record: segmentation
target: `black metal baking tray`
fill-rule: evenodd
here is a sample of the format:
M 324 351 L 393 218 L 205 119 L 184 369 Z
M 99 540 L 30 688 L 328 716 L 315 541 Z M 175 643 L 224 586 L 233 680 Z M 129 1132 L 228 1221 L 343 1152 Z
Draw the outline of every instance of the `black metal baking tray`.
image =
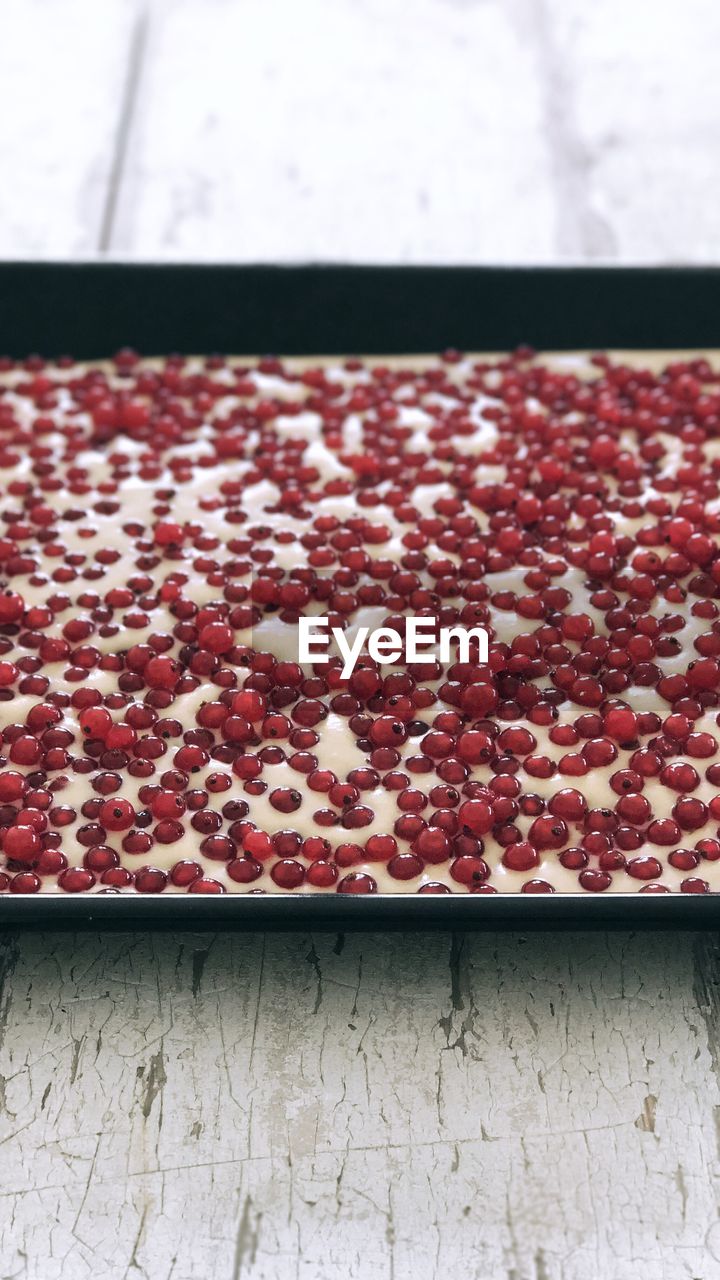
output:
M 97 359 L 129 345 L 146 354 L 227 352 L 237 354 L 393 354 L 432 352 L 448 348 L 498 352 L 526 342 L 541 350 L 720 347 L 720 268 L 480 267 L 269 266 L 11 262 L 0 265 L 0 353 L 20 357 L 35 352 Z M 1 895 L 0 924 L 62 928 L 344 929 L 349 928 L 543 928 L 714 927 L 720 919 L 720 895 L 618 893 L 478 896 L 236 894 L 205 898 L 199 895 Z

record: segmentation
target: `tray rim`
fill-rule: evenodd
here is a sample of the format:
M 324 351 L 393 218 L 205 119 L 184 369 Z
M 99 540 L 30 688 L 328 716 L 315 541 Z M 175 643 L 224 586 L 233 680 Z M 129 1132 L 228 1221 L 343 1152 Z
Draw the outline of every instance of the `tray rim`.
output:
M 0 927 L 52 930 L 96 929 L 128 932 L 147 927 L 163 929 L 273 931 L 417 930 L 512 931 L 516 932 L 651 929 L 709 930 L 720 924 L 720 893 L 642 895 L 642 905 L 637 903 L 638 893 L 581 894 L 418 895 L 411 893 L 360 895 L 274 893 L 263 895 L 225 893 L 221 895 L 98 893 L 71 895 L 50 892 L 25 895 L 4 893 L 0 898 Z
M 0 259 L 0 352 L 6 345 L 19 358 L 38 348 L 50 357 L 70 350 L 78 359 L 102 358 L 133 338 L 142 354 L 223 350 L 231 354 L 384 354 L 437 352 L 450 343 L 470 351 L 506 350 L 528 340 L 541 350 L 658 348 L 690 350 L 720 346 L 720 266 L 697 264 L 545 263 L 531 264 L 389 264 L 326 262 L 228 262 L 125 259 L 120 255 L 107 258 Z M 322 340 L 304 341 L 308 313 Z M 182 340 L 187 331 L 205 334 L 207 342 Z M 71 339 L 84 327 L 89 350 Z M 237 346 L 232 333 L 260 335 Z M 164 336 L 155 344 L 140 339 L 155 331 Z M 67 336 L 63 343 L 47 336 L 59 331 Z M 691 336 L 685 341 L 676 336 L 683 327 Z M 211 305 L 199 306 L 201 289 Z M 248 318 L 240 316 L 239 298 Z M 478 343 L 462 334 L 477 334 Z

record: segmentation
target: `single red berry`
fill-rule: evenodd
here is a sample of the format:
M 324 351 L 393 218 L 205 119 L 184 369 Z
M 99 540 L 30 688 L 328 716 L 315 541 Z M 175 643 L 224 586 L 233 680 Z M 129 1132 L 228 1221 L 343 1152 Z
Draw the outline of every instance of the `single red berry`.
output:
M 462 827 L 474 835 L 480 835 L 489 831 L 493 824 L 493 811 L 491 805 L 488 801 L 480 799 L 471 799 L 463 803 L 458 810 L 458 819 Z
M 6 857 L 14 861 L 31 864 L 41 851 L 42 845 L 41 840 L 34 827 L 30 825 L 16 825 L 5 830 L 3 842 L 3 849 Z
M 457 740 L 457 754 L 465 761 L 469 763 L 479 763 L 490 759 L 495 753 L 491 738 L 483 732 L 470 730 L 462 733 Z
M 668 857 L 669 864 L 675 868 L 681 870 L 692 870 L 697 866 L 700 861 L 700 853 L 694 850 L 681 848 L 671 851 Z
M 391 835 L 376 835 L 369 837 L 365 845 L 365 852 L 368 860 L 375 860 L 386 861 L 394 855 L 397 851 L 397 841 Z
M 215 654 L 226 654 L 233 647 L 234 639 L 233 630 L 227 625 L 220 622 L 213 622 L 202 628 L 198 637 L 198 642 L 202 649 L 206 649 Z
M 167 873 L 157 868 L 151 867 L 143 867 L 135 873 L 135 888 L 138 892 L 145 893 L 159 893 L 165 888 L 168 881 Z
M 652 816 L 652 809 L 646 797 L 641 794 L 635 793 L 621 796 L 616 805 L 616 813 L 627 822 L 637 825 L 641 825 L 649 821 Z
M 476 855 L 464 854 L 454 859 L 450 867 L 450 875 L 457 882 L 471 887 L 486 880 L 490 873 L 490 869 L 484 859 Z
M 503 852 L 502 861 L 507 868 L 513 871 L 526 871 L 539 864 L 540 858 L 536 849 L 527 841 L 521 841 L 507 846 Z
M 681 882 L 680 891 L 686 893 L 706 893 L 710 892 L 710 887 L 708 882 L 700 878 L 692 877 L 688 877 Z
M 306 875 L 307 882 L 317 888 L 327 888 L 334 884 L 338 876 L 338 871 L 336 866 L 329 862 L 323 860 L 319 860 L 312 863 L 307 870 Z
M 151 688 L 173 690 L 177 684 L 180 674 L 180 668 L 178 663 L 170 657 L 164 655 L 151 658 L 143 668 L 143 676 L 146 682 Z
M 86 869 L 96 874 L 100 874 L 109 869 L 119 864 L 119 855 L 115 850 L 107 846 L 98 845 L 88 848 L 83 858 L 83 862 Z
M 427 862 L 438 864 L 446 860 L 450 855 L 452 847 L 450 837 L 440 828 L 425 828 L 419 832 L 414 842 L 414 850 Z
M 25 607 L 23 597 L 16 592 L 7 589 L 4 593 L 0 593 L 0 625 L 6 625 L 19 622 L 22 619 Z
M 42 883 L 38 875 L 33 872 L 27 871 L 14 875 L 9 884 L 8 888 L 11 893 L 17 893 L 22 894 L 39 892 L 42 886 Z
M 542 816 L 535 819 L 529 829 L 527 839 L 538 849 L 561 849 L 567 844 L 569 835 L 568 829 L 563 819 L 554 815 L 552 816 Z
M 106 748 L 109 750 L 116 750 L 127 751 L 133 747 L 137 740 L 138 735 L 134 729 L 128 724 L 113 724 L 108 730 L 104 738 Z
M 638 730 L 637 717 L 631 709 L 626 707 L 617 707 L 608 711 L 603 718 L 603 731 L 617 742 L 621 744 L 629 743 L 636 739 Z
M 170 879 L 173 884 L 179 887 L 185 887 L 191 883 L 202 875 L 202 869 L 199 863 L 189 860 L 181 860 L 172 867 L 170 874 Z
M 281 813 L 291 813 L 299 809 L 302 803 L 302 796 L 300 792 L 292 788 L 286 787 L 277 788 L 270 793 L 269 798 L 270 804 Z
M 41 876 L 47 876 L 51 875 L 56 876 L 68 866 L 67 858 L 59 848 L 50 847 L 43 849 L 34 864 L 34 869 L 35 873 Z
M 391 716 L 383 715 L 373 722 L 370 728 L 370 739 L 376 746 L 396 746 L 404 742 L 407 737 L 407 731 L 405 725 L 399 720 Z
M 91 738 L 95 738 L 105 741 L 113 723 L 111 715 L 106 709 L 101 707 L 91 706 L 80 712 L 79 723 L 84 735 Z
M 129 829 L 135 821 L 136 817 L 135 809 L 129 801 L 121 797 L 113 796 L 102 804 L 98 813 L 98 820 L 102 826 L 111 831 L 119 831 Z
M 709 817 L 708 805 L 696 798 L 687 796 L 680 796 L 672 808 L 672 816 L 681 828 L 685 831 L 691 831 L 699 829 L 706 825 Z
M 209 894 L 213 895 L 226 893 L 226 888 L 222 883 L 210 877 L 200 876 L 190 882 L 187 892 L 194 894 Z
M 690 792 L 697 788 L 700 782 L 700 777 L 696 769 L 687 762 L 676 761 L 666 765 L 661 771 L 659 779 L 662 784 L 678 792 Z
M 236 858 L 237 848 L 233 840 L 224 835 L 216 834 L 207 836 L 201 843 L 200 852 L 206 857 L 216 861 L 226 861 Z
M 153 829 L 153 835 L 156 841 L 161 844 L 172 844 L 182 839 L 185 835 L 185 829 L 182 823 L 174 820 L 166 819 L 161 819 Z
M 337 892 L 341 893 L 362 894 L 377 893 L 377 883 L 372 877 L 364 873 L 356 872 L 352 872 L 341 879 L 337 886 Z
M 521 888 L 521 893 L 528 893 L 537 894 L 542 893 L 546 894 L 555 892 L 555 888 L 547 881 L 540 879 L 532 879 L 525 882 Z
M 558 856 L 560 864 L 569 870 L 580 870 L 587 866 L 589 860 L 587 852 L 583 848 L 577 847 L 569 847 L 561 852 Z
M 677 845 L 681 837 L 681 830 L 678 824 L 671 818 L 656 820 L 650 823 L 646 833 L 647 837 L 653 844 L 662 845 Z
M 703 838 L 696 843 L 695 847 L 704 859 L 708 861 L 715 861 L 720 859 L 720 840 L 708 838 Z
M 403 880 L 412 879 L 421 874 L 423 867 L 423 860 L 415 854 L 409 853 L 399 853 L 391 857 L 387 865 L 387 871 L 394 879 Z
M 3 770 L 0 774 L 0 803 L 5 803 L 20 799 L 28 788 L 28 784 L 24 776 L 16 772 Z
M 175 791 L 163 789 L 159 789 L 152 799 L 150 806 L 154 817 L 158 819 L 180 819 L 186 810 L 186 803 L 183 797 Z
M 548 805 L 550 812 L 554 815 L 570 821 L 581 821 L 587 812 L 588 806 L 587 801 L 582 793 L 572 788 L 563 788 L 552 797 Z
M 501 732 L 497 740 L 497 746 L 503 751 L 513 755 L 525 756 L 532 752 L 537 745 L 537 740 L 533 734 L 522 726 L 511 726 Z
M 305 869 L 301 863 L 293 859 L 282 859 L 274 864 L 271 870 L 271 878 L 281 888 L 289 890 L 296 888 L 302 883 L 305 877 Z
M 654 879 L 662 874 L 662 866 L 658 859 L 652 856 L 642 856 L 634 858 L 627 862 L 626 867 L 627 873 L 635 878 L 646 880 Z
M 176 545 L 182 543 L 185 535 L 183 525 L 171 522 L 161 521 L 156 524 L 154 531 L 154 540 L 158 546 L 167 546 Z M 130 406 L 126 406 L 126 414 L 129 407 Z
M 58 875 L 58 886 L 64 891 L 70 893 L 87 892 L 96 884 L 96 877 L 92 872 L 83 867 L 69 867 Z
M 267 704 L 264 696 L 256 690 L 247 689 L 238 693 L 233 697 L 232 706 L 233 713 L 240 715 L 249 722 L 255 722 L 263 719 L 266 713 Z
M 110 868 L 101 875 L 101 884 L 109 886 L 119 889 L 123 889 L 128 887 L 133 884 L 134 878 L 134 874 L 122 866 Z
M 593 892 L 600 892 L 608 889 L 613 880 L 609 873 L 602 871 L 589 868 L 580 872 L 579 879 L 580 884 L 583 889 Z

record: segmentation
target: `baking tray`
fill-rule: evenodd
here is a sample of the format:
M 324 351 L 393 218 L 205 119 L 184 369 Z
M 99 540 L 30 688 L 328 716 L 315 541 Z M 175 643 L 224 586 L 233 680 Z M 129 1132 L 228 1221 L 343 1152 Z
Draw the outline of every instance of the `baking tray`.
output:
M 21 357 L 33 352 L 99 359 L 128 344 L 144 354 L 207 353 L 308 355 L 364 353 L 391 354 L 434 352 L 451 346 L 467 350 L 504 350 L 526 342 L 540 349 L 720 347 L 720 268 L 530 267 L 390 267 L 327 265 L 272 266 L 12 262 L 0 265 L 0 353 Z M 230 895 L 204 898 L 199 895 L 37 895 L 0 897 L 0 925 L 61 928 L 322 929 L 374 928 L 515 929 L 714 927 L 720 919 L 720 895 L 620 894 L 454 896 Z

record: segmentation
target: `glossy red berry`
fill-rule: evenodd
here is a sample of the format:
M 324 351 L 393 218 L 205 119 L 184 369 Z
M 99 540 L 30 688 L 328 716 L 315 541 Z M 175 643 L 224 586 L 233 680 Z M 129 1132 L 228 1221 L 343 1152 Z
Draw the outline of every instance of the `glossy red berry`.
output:
M 300 792 L 293 788 L 284 787 L 273 790 L 270 794 L 269 799 L 271 805 L 280 812 L 286 814 L 294 812 L 299 809 L 302 803 L 302 796 Z
M 168 874 L 158 868 L 150 867 L 144 867 L 135 872 L 135 888 L 138 892 L 145 893 L 159 893 L 166 887 L 168 880 Z
M 635 878 L 646 880 L 657 878 L 662 874 L 662 866 L 660 862 L 657 858 L 650 856 L 641 856 L 632 859 L 626 863 L 626 867 L 628 874 Z
M 167 656 L 158 656 L 150 659 L 143 669 L 143 676 L 146 682 L 151 688 L 171 690 L 175 688 L 180 675 L 180 667 L 174 659 Z
M 336 866 L 329 862 L 319 860 L 312 863 L 306 872 L 306 878 L 309 884 L 317 888 L 329 888 L 335 883 L 338 877 L 338 871 Z
M 568 842 L 569 833 L 565 821 L 556 815 L 539 817 L 534 820 L 528 831 L 528 839 L 536 849 L 562 849 Z
M 607 890 L 612 882 L 612 876 L 607 872 L 589 868 L 580 872 L 579 878 L 579 882 L 582 888 L 591 892 L 601 892 Z
M 481 856 L 470 854 L 462 854 L 453 861 L 450 867 L 450 874 L 453 880 L 470 888 L 485 881 L 490 873 L 490 868 Z
M 251 722 L 262 720 L 266 713 L 267 705 L 265 697 L 257 691 L 252 689 L 246 689 L 235 695 L 232 704 L 233 712 Z
M 370 739 L 376 746 L 396 746 L 404 742 L 407 737 L 406 727 L 402 722 L 391 716 L 380 716 L 370 727 Z
M 38 875 L 33 872 L 28 871 L 26 872 L 21 872 L 13 876 L 9 883 L 8 887 L 10 892 L 19 894 L 34 893 L 39 892 L 42 886 L 42 883 Z
M 520 842 L 508 845 L 505 849 L 502 856 L 502 862 L 510 871 L 528 871 L 539 864 L 540 858 L 536 848 L 528 841 L 520 841 Z
M 24 611 L 24 601 L 22 596 L 18 593 L 7 589 L 4 593 L 0 593 L 0 625 L 4 625 L 17 623 L 22 619 Z
M 493 824 L 493 812 L 490 802 L 480 799 L 465 801 L 458 810 L 458 820 L 463 828 L 469 833 L 474 835 L 483 834 L 489 831 Z
M 187 892 L 194 894 L 207 894 L 214 895 L 226 893 L 226 887 L 219 881 L 211 877 L 201 876 L 191 882 L 188 887 Z
M 680 886 L 681 892 L 688 893 L 706 893 L 710 892 L 710 886 L 707 881 L 697 877 L 688 877 L 682 881 Z
M 84 735 L 90 737 L 105 740 L 113 723 L 111 715 L 106 709 L 101 707 L 91 706 L 80 712 L 79 723 Z
M 65 892 L 72 893 L 87 892 L 96 884 L 96 877 L 92 872 L 83 867 L 68 867 L 58 875 L 58 885 Z
M 620 744 L 632 743 L 636 739 L 638 727 L 636 714 L 629 707 L 617 707 L 608 711 L 603 718 L 603 731 Z
M 98 813 L 98 819 L 102 826 L 111 831 L 120 831 L 129 829 L 135 821 L 136 815 L 133 805 L 127 800 L 117 796 L 113 796 L 102 804 Z
M 337 892 L 341 893 L 362 894 L 377 893 L 377 883 L 372 877 L 364 873 L 355 872 L 351 872 L 340 880 L 337 886 Z
M 41 840 L 34 827 L 29 825 L 16 825 L 5 830 L 3 841 L 3 850 L 7 859 L 30 864 L 37 858 L 42 847 Z
M 202 628 L 198 637 L 198 642 L 202 649 L 206 649 L 215 654 L 225 654 L 232 648 L 234 641 L 234 634 L 232 628 L 220 622 L 213 622 Z
M 581 792 L 573 788 L 563 788 L 553 796 L 549 802 L 549 808 L 551 813 L 568 821 L 580 822 L 587 812 L 588 806 L 587 801 Z
M 240 857 L 228 863 L 226 868 L 228 876 L 233 880 L 239 883 L 250 883 L 263 875 L 263 867 L 251 857 Z

